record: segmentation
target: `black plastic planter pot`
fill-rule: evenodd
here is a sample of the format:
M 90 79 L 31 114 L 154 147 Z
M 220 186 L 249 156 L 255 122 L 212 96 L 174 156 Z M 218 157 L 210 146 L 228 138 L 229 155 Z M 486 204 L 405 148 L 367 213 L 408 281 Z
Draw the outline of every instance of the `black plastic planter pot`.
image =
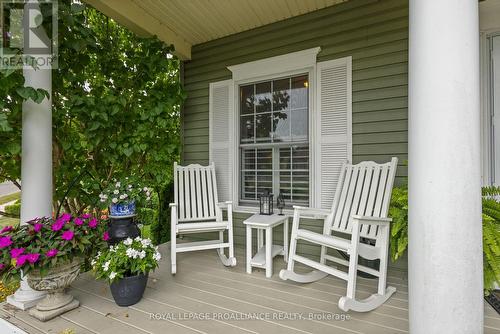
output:
M 146 287 L 148 275 L 141 274 L 135 276 L 127 277 L 111 283 L 110 287 L 112 295 L 117 305 L 125 307 L 133 305 L 140 301 L 142 297 Z

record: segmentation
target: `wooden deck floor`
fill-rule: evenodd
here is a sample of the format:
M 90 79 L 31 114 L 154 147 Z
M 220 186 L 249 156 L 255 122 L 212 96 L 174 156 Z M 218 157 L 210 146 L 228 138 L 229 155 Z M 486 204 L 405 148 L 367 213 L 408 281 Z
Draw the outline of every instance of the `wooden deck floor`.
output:
M 304 285 L 281 281 L 276 273 L 285 266 L 280 256 L 274 260 L 274 276 L 267 280 L 263 271 L 255 270 L 251 276 L 245 273 L 243 250 L 237 249 L 238 266 L 234 268 L 223 267 L 214 251 L 179 254 L 176 276 L 170 276 L 168 246 L 161 246 L 163 257 L 161 267 L 151 275 L 143 300 L 132 307 L 121 308 L 114 303 L 107 284 L 95 280 L 87 274 L 83 275 L 74 283 L 71 293 L 82 302 L 80 307 L 46 323 L 39 322 L 23 312 L 4 304 L 0 306 L 0 316 L 31 334 L 49 333 L 56 334 L 71 328 L 75 333 L 123 334 L 134 333 L 214 333 L 218 334 L 233 333 L 368 333 L 373 334 L 408 333 L 408 299 L 406 279 L 395 274 L 390 276 L 389 283 L 398 289 L 387 303 L 376 310 L 368 313 L 342 312 L 337 307 L 338 298 L 345 293 L 346 283 L 330 276 L 316 283 Z M 485 333 L 500 333 L 500 317 L 489 305 L 485 303 Z M 358 297 L 364 297 L 375 291 L 375 282 L 360 278 L 359 283 L 361 290 Z M 240 319 L 252 316 L 262 320 Z M 344 320 L 331 319 L 344 316 Z M 202 320 L 203 315 L 212 320 Z

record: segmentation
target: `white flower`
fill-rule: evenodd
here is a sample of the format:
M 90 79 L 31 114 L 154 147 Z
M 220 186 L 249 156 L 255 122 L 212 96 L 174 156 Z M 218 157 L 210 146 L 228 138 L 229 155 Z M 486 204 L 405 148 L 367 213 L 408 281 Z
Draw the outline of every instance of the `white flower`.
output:
M 125 194 L 123 194 L 118 197 L 122 200 L 126 198 L 128 196 Z
M 117 189 L 116 189 L 112 192 L 115 194 L 119 194 L 119 190 Z
M 121 186 L 121 182 L 117 182 L 115 186 L 117 188 L 119 188 Z
M 104 271 L 108 271 L 109 269 L 110 261 L 108 261 L 104 263 L 103 267 Z
M 96 262 L 96 260 L 94 259 L 92 259 L 91 264 L 93 266 L 95 266 Z
M 148 190 L 147 186 L 146 188 L 145 186 L 143 189 L 144 192 L 147 192 Z
M 103 192 L 102 194 L 101 192 L 99 195 L 100 198 L 103 198 L 104 196 Z
M 146 252 L 144 250 L 140 252 L 139 251 L 138 255 L 140 259 L 142 259 L 146 256 Z
M 140 242 L 142 241 L 142 238 L 139 236 L 138 236 L 133 240 Z
M 140 229 L 142 229 L 144 225 L 139 223 L 138 222 L 137 227 Z
M 127 188 L 131 189 L 132 187 L 132 185 L 130 183 L 127 187 Z
M 146 200 L 149 201 L 150 199 L 150 197 L 147 197 Z
M 133 240 L 129 237 L 123 241 L 124 244 L 128 246 L 130 246 L 132 244 Z
M 113 198 L 112 201 L 113 203 L 117 203 L 118 201 L 118 199 L 117 198 Z
M 110 279 L 112 280 L 116 277 L 116 273 L 115 272 L 111 272 L 109 276 Z
M 132 248 L 128 248 L 126 251 L 126 253 L 127 257 L 132 258 L 136 258 L 137 256 L 137 252 L 136 250 Z
M 142 245 L 143 247 L 147 247 L 151 245 L 151 240 L 148 238 L 146 239 L 141 240 Z
M 146 196 L 149 197 L 150 197 L 150 192 L 148 192 L 150 191 L 146 192 Z
M 100 202 L 105 202 L 106 201 L 103 197 L 102 199 L 101 197 Z
M 162 260 L 161 259 L 161 254 L 158 252 L 157 252 L 153 255 L 153 259 L 156 261 Z
M 130 177 L 125 177 L 126 180 L 130 179 L 128 178 Z

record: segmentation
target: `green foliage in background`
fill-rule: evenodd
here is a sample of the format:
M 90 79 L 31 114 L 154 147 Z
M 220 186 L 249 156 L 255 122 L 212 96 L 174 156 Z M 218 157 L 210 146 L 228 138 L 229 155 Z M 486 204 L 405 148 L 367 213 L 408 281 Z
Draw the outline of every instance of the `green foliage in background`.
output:
M 145 185 L 152 187 L 157 194 L 161 194 L 171 181 L 173 162 L 179 159 L 180 143 L 180 105 L 185 97 L 179 78 L 180 61 L 172 54 L 173 48 L 154 37 L 144 38 L 137 36 L 88 5 L 68 0 L 60 0 L 58 18 L 59 67 L 53 70 L 53 80 L 52 85 L 54 196 L 54 205 L 62 204 L 64 211 L 75 214 L 95 205 L 101 186 L 114 178 L 119 179 L 129 175 L 137 175 Z M 15 182 L 20 179 L 21 127 L 22 101 L 27 98 L 40 102 L 46 92 L 23 87 L 24 79 L 21 70 L 10 71 L 0 71 L 0 182 L 7 180 Z M 48 29 L 52 20 L 49 8 L 42 5 L 44 24 Z M 151 213 L 144 219 L 168 221 L 167 217 Z M 63 203 L 59 202 L 70 187 L 69 195 Z M 71 183 L 80 176 L 81 180 L 71 187 Z
M 494 282 L 500 282 L 500 187 L 484 187 L 482 190 L 482 202 L 483 252 L 484 284 L 485 293 L 488 294 L 494 287 Z M 391 238 L 390 243 L 392 260 L 394 261 L 401 257 L 406 251 L 408 244 L 408 189 L 405 187 L 395 187 L 393 190 L 389 212 L 389 216 L 393 219 L 391 226 Z
M 500 187 L 483 187 L 482 192 L 483 241 L 484 275 L 484 286 L 486 290 L 491 290 L 494 286 L 495 282 L 500 282 L 500 200 Z
M 19 217 L 20 215 L 20 200 L 17 200 L 16 202 L 10 205 L 6 206 L 5 207 L 5 212 L 10 215 L 13 216 Z

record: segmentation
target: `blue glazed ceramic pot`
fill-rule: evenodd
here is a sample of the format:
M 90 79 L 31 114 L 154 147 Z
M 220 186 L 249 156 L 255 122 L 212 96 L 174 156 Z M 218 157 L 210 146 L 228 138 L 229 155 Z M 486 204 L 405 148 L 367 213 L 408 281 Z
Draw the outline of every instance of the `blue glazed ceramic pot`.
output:
M 119 217 L 130 216 L 135 215 L 136 208 L 135 201 L 132 201 L 128 202 L 124 202 L 113 204 L 110 205 L 110 216 Z

